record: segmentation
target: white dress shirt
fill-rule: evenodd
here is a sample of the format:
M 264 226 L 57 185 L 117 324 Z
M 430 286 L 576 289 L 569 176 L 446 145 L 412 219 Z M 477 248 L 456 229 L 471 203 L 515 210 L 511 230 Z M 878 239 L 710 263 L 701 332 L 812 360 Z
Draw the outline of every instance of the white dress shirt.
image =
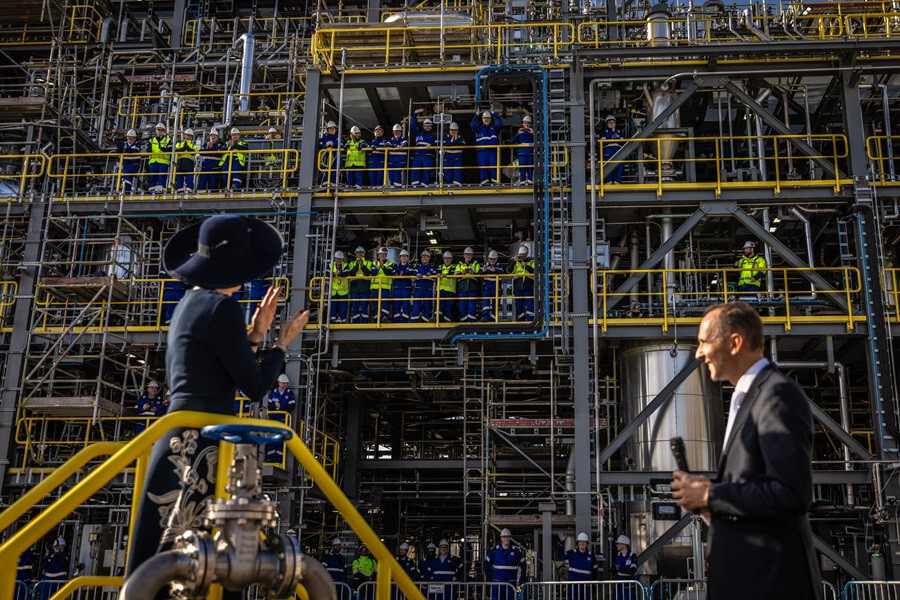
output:
M 728 440 L 742 402 L 746 394 L 749 390 L 758 373 L 759 373 L 769 364 L 769 360 L 765 358 L 761 358 L 748 368 L 746 372 L 741 376 L 734 389 L 729 408 L 729 415 L 723 443 L 723 451 L 727 446 Z

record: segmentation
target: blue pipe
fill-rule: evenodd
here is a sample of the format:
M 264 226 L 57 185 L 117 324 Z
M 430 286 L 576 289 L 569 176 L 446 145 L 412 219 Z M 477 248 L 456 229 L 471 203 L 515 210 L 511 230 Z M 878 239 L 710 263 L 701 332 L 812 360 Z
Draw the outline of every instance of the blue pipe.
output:
M 543 66 L 534 64 L 530 65 L 498 66 L 488 66 L 478 71 L 475 78 L 475 96 L 476 106 L 480 105 L 481 97 L 481 86 L 480 81 L 483 75 L 489 72 L 498 71 L 524 70 L 531 71 L 539 70 L 542 76 L 542 138 L 545 155 L 542 167 L 543 187 L 543 211 L 544 215 L 543 232 L 544 261 L 543 270 L 545 289 L 543 304 L 544 325 L 540 331 L 484 334 L 468 333 L 462 333 L 451 338 L 450 343 L 454 344 L 459 340 L 496 339 L 520 339 L 543 338 L 549 330 L 550 308 L 550 296 L 549 259 L 550 254 L 549 239 L 549 139 L 548 72 Z
M 869 306 L 870 290 L 868 286 L 864 286 L 866 302 L 866 317 L 869 334 L 868 339 L 873 359 L 878 355 L 873 334 L 873 318 Z M 888 448 L 886 443 L 883 418 L 882 417 L 882 402 L 880 393 L 876 393 L 879 435 L 882 449 L 887 453 L 899 453 L 900 449 L 896 448 Z M 851 214 L 839 219 L 842 222 L 855 219 L 857 223 L 858 234 L 863 242 L 865 234 L 862 223 L 857 214 Z M 860 252 L 863 263 L 863 274 L 868 273 L 867 260 L 865 252 Z M 876 389 L 881 389 L 880 385 L 878 367 L 873 369 L 876 385 Z M 864 243 L 861 243 L 861 247 L 864 247 Z

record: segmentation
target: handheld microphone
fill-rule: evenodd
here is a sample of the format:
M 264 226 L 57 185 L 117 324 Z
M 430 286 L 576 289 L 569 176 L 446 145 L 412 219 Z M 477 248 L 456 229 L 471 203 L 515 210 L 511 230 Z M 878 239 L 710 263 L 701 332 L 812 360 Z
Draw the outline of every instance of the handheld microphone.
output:
M 689 472 L 688 465 L 685 454 L 685 446 L 684 441 L 680 436 L 676 436 L 670 439 L 670 448 L 675 459 L 678 470 Z

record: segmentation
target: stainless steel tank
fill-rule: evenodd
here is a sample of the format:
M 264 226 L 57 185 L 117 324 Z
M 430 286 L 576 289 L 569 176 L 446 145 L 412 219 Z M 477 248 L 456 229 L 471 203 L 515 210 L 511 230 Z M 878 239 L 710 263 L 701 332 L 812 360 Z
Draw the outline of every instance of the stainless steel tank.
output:
M 395 264 L 400 263 L 399 254 L 402 249 L 401 247 L 385 246 L 387 250 L 387 260 Z M 377 252 L 380 247 L 376 247 L 367 251 L 366 258 L 371 261 L 377 260 Z
M 672 18 L 672 14 L 668 6 L 664 3 L 659 3 L 649 9 L 646 16 L 647 22 L 647 36 L 651 46 L 667 46 L 670 44 L 671 34 L 670 22 Z
M 712 471 L 716 468 L 724 431 L 724 410 L 720 387 L 710 379 L 707 368 L 703 364 L 681 385 L 665 408 L 654 413 L 639 429 L 623 449 L 623 457 L 636 471 L 671 472 L 676 466 L 670 450 L 670 439 L 675 436 L 683 437 L 689 468 L 698 471 Z M 675 350 L 670 342 L 647 343 L 626 350 L 619 355 L 622 387 L 622 421 L 626 423 L 634 419 L 693 357 L 697 346 L 681 345 Z M 635 501 L 628 503 L 631 536 L 635 552 L 640 552 L 661 536 L 674 522 L 654 517 L 652 503 Z M 671 542 L 656 558 L 656 564 L 648 564 L 649 571 L 675 575 L 686 572 L 687 558 L 692 554 L 690 537 L 686 528 L 684 534 Z M 670 515 L 676 521 L 681 516 L 679 509 Z
M 653 121 L 674 102 L 679 95 L 667 86 L 661 86 L 655 85 L 651 88 L 645 84 L 644 93 L 648 111 L 647 118 L 648 123 Z M 668 140 L 659 142 L 659 158 L 665 164 L 671 165 L 671 161 L 674 156 L 680 142 L 676 140 Z M 661 126 L 662 130 L 680 128 L 680 108 L 667 118 Z M 662 131 L 659 137 L 672 137 L 673 134 Z

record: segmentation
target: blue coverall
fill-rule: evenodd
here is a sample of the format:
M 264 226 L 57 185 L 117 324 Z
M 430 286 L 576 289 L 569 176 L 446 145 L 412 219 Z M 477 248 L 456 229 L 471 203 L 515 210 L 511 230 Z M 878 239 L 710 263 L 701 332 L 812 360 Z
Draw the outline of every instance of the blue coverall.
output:
M 394 276 L 392 293 L 394 298 L 393 307 L 393 323 L 410 323 L 410 300 L 412 293 L 413 280 L 412 277 L 416 275 L 416 270 L 410 262 L 405 264 L 401 263 L 394 265 Z
M 449 583 L 461 581 L 463 568 L 461 561 L 457 556 L 448 555 L 442 559 L 440 556 L 432 559 L 431 581 L 438 583 Z M 429 586 L 428 600 L 451 600 L 455 598 L 454 591 L 454 586 L 446 584 L 443 588 L 443 593 Z
M 347 265 L 347 273 L 350 278 L 350 297 L 351 301 L 350 318 L 350 323 L 368 323 L 369 317 L 369 304 L 368 300 L 371 294 L 370 289 L 370 284 L 371 266 L 370 262 L 364 258 L 356 258 Z
M 141 151 L 141 145 L 136 141 L 130 144 L 127 140 L 121 144 L 120 152 L 124 155 L 122 159 L 122 189 L 126 192 L 133 192 L 135 188 L 134 182 L 135 178 L 135 174 L 139 172 L 143 158 L 139 154 Z
M 163 325 L 170 322 L 178 302 L 183 298 L 185 291 L 185 285 L 181 280 L 163 281 L 163 291 L 162 295 L 163 307 Z M 169 275 L 162 271 L 160 274 L 161 279 L 168 279 Z
M 322 562 L 335 584 L 338 600 L 350 600 L 347 594 L 348 588 L 341 584 L 346 584 L 347 576 L 346 560 L 343 555 L 337 551 L 337 553 L 332 550 L 326 554 Z
M 323 172 L 322 179 L 322 184 L 325 185 L 330 183 L 333 185 L 337 183 L 337 172 L 338 166 L 337 159 L 340 154 L 340 142 L 337 134 L 330 134 L 326 132 L 320 139 L 319 144 L 320 149 L 322 150 L 321 168 Z
M 410 133 L 414 140 L 414 144 L 417 149 L 414 153 L 412 161 L 412 168 L 410 178 L 410 185 L 430 185 L 434 168 L 436 163 L 436 157 L 434 148 L 437 144 L 437 137 L 434 131 L 426 132 L 418 128 L 418 115 L 414 113 L 410 121 Z
M 386 185 L 384 168 L 385 164 L 386 150 L 388 146 L 388 141 L 382 136 L 377 136 L 368 144 L 367 161 L 368 175 L 370 186 L 375 187 L 382 187 Z
M 526 129 L 521 132 L 516 134 L 511 140 L 512 144 L 520 145 L 516 149 L 519 167 L 520 177 L 520 183 L 528 185 L 533 183 L 534 173 L 534 132 Z
M 494 113 L 491 123 L 487 126 L 482 123 L 481 114 L 477 113 L 470 124 L 476 136 L 475 145 L 485 147 L 477 150 L 477 161 L 480 168 L 480 185 L 487 185 L 493 183 L 499 183 L 499 176 L 497 162 L 500 129 L 502 125 L 500 118 Z
M 192 140 L 187 140 L 183 139 L 175 143 L 176 159 L 176 167 L 175 190 L 194 190 L 194 175 L 195 161 L 194 157 L 198 150 L 196 143 Z
M 487 553 L 484 561 L 485 577 L 494 582 L 511 584 L 512 588 L 504 585 L 491 586 L 491 600 L 515 600 L 515 587 L 521 586 L 525 581 L 526 565 L 524 555 L 520 549 L 511 545 L 507 549 L 503 549 L 502 545 L 498 544 Z
M 403 570 L 413 582 L 421 581 L 421 576 L 418 568 L 414 560 L 406 556 L 398 556 L 397 561 Z M 397 600 L 405 597 L 393 583 L 391 595 L 392 600 Z
M 620 162 L 612 169 L 605 167 L 608 173 L 604 181 L 606 183 L 614 182 L 621 183 L 624 166 L 624 163 Z M 621 144 L 617 142 L 607 142 L 602 144 L 604 165 L 620 149 Z M 616 128 L 612 129 L 606 128 L 600 135 L 600 139 L 607 140 L 616 140 L 625 139 L 622 131 Z
M 29 548 L 19 556 L 16 577 L 16 585 L 15 589 L 14 600 L 27 600 L 30 596 L 30 583 L 34 578 L 34 574 L 38 561 L 38 555 L 33 549 Z
M 208 141 L 201 147 L 201 171 L 199 175 L 197 190 L 213 190 L 218 188 L 221 176 L 220 163 L 225 144 L 217 140 L 216 142 Z
M 272 282 L 261 279 L 256 279 L 247 283 L 248 298 L 251 302 L 247 303 L 247 323 L 249 324 L 257 309 L 260 300 L 264 298 Z
M 224 150 L 225 154 L 220 161 L 220 165 L 226 189 L 230 188 L 239 189 L 245 186 L 244 173 L 242 172 L 246 169 L 249 158 L 248 151 L 250 147 L 242 140 L 238 140 L 229 148 L 226 143 Z M 230 174 L 230 182 L 228 179 Z
M 60 589 L 68 578 L 69 558 L 63 551 L 57 551 L 44 559 L 44 572 L 42 578 L 43 582 L 40 587 L 40 600 L 47 600 Z
M 386 146 L 392 149 L 388 151 L 388 178 L 392 187 L 402 187 L 403 183 L 403 174 L 407 164 L 408 153 L 406 149 L 410 146 L 407 138 L 401 135 L 395 136 L 387 140 Z
M 152 398 L 147 394 L 143 394 L 136 403 L 135 408 L 135 414 L 140 417 L 145 417 L 145 419 L 138 420 L 136 421 L 135 432 L 137 434 L 141 433 L 150 423 L 150 419 L 155 416 L 155 404 L 157 396 Z M 149 408 L 145 409 L 144 406 L 149 404 Z
M 482 292 L 482 314 L 481 318 L 482 322 L 491 322 L 495 320 L 495 315 L 498 309 L 497 294 L 498 285 L 502 284 L 504 279 L 500 276 L 505 272 L 502 266 L 498 262 L 492 265 L 488 262 L 482 266 L 483 281 Z
M 271 391 L 268 403 L 269 419 L 282 423 L 286 423 L 286 416 L 283 414 L 273 414 L 273 411 L 287 412 L 292 414 L 296 404 L 296 400 L 292 391 L 287 388 L 283 391 L 276 387 L 275 389 Z M 279 442 L 266 445 L 265 456 L 265 462 L 276 463 L 280 464 L 283 459 L 283 442 Z
M 576 549 L 572 549 L 565 552 L 561 558 L 567 561 L 568 571 L 568 580 L 571 582 L 589 582 L 599 580 L 600 572 L 600 565 L 594 554 L 588 551 L 581 552 Z M 584 585 L 574 584 L 569 586 L 568 600 L 590 600 L 591 596 L 591 585 Z
M 613 561 L 613 570 L 616 581 L 637 581 L 636 575 L 638 567 L 637 555 L 629 550 L 624 555 L 620 552 L 616 552 Z M 618 585 L 615 590 L 614 597 L 615 600 L 633 600 L 636 596 L 636 584 L 623 583 Z
M 165 397 L 162 395 L 158 395 L 155 399 L 154 405 L 156 417 L 161 417 L 167 414 L 169 407 L 165 402 Z
M 411 318 L 413 322 L 428 322 L 432 319 L 434 310 L 435 286 L 435 279 L 432 278 L 438 273 L 432 263 L 426 264 L 419 263 L 414 271 L 417 277 L 415 284 L 414 298 L 412 306 Z
M 445 182 L 449 184 L 461 185 L 462 181 L 463 151 L 462 147 L 467 145 L 466 140 L 459 134 L 455 139 L 449 134 L 445 136 L 443 144 L 443 170 Z
M 172 149 L 172 140 L 167 136 L 153 136 L 148 141 L 147 146 L 151 153 L 148 163 L 149 178 L 148 187 L 152 188 L 157 187 L 166 187 L 167 183 L 169 168 L 169 154 Z M 158 148 L 159 152 L 151 152 L 154 147 Z M 164 158 L 164 162 L 160 160 Z

